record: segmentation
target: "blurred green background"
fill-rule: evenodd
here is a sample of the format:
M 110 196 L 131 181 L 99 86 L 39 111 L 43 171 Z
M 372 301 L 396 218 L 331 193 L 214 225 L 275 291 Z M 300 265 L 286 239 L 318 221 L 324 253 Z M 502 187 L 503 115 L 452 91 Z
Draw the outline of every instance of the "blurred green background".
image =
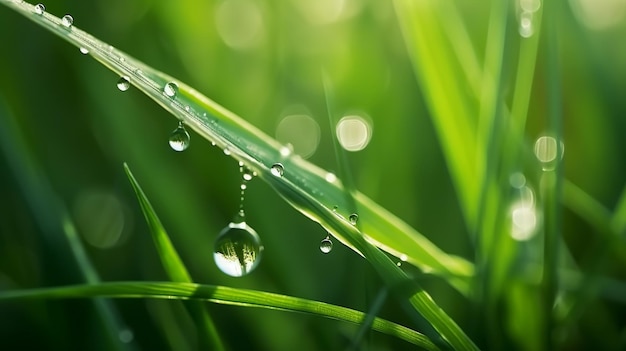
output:
M 136 90 L 121 92 L 115 86 L 118 77 L 68 44 L 5 7 L 0 7 L 0 120 L 2 155 L 0 159 L 0 290 L 80 283 L 84 281 L 62 231 L 66 215 L 74 222 L 88 254 L 102 280 L 166 280 L 147 227 L 121 164 L 127 162 L 154 206 L 196 282 L 263 290 L 323 301 L 367 311 L 382 285 L 363 259 L 336 242 L 332 254 L 321 255 L 318 245 L 327 232 L 288 206 L 264 183 L 256 179 L 249 184 L 244 203 L 249 223 L 261 235 L 265 248 L 263 261 L 254 273 L 243 278 L 229 278 L 215 267 L 212 256 L 213 240 L 238 210 L 240 177 L 237 162 L 192 133 L 191 147 L 181 154 L 170 150 L 166 138 L 177 125 L 174 118 Z M 347 155 L 357 188 L 425 235 L 446 252 L 473 259 L 473 250 L 446 166 L 391 3 L 371 0 L 219 0 L 162 2 L 109 0 L 105 1 L 58 1 L 46 3 L 46 10 L 58 16 L 71 12 L 75 25 L 152 66 L 180 79 L 274 137 L 284 116 L 308 114 L 320 127 L 319 143 L 310 161 L 330 171 L 337 171 L 320 72 L 326 69 L 334 85 L 336 114 L 365 116 L 371 122 L 372 138 L 366 149 Z M 618 200 L 625 180 L 626 84 L 626 1 L 570 0 L 558 15 L 564 115 L 565 176 L 612 210 Z M 312 316 L 217 305 L 207 306 L 230 349 L 312 350 L 345 348 L 357 332 L 357 327 Z M 0 349 L 109 349 L 101 323 L 89 301 L 0 303 Z M 129 331 L 120 337 L 135 349 L 194 349 L 197 332 L 180 304 L 166 301 L 122 300 L 113 302 Z M 626 337 L 624 305 L 594 298 L 581 313 L 581 321 L 564 343 L 569 350 L 598 345 L 610 347 Z M 435 279 L 424 284 L 433 297 L 480 345 L 486 331 L 476 324 L 478 310 L 443 282 Z M 601 246 L 596 232 L 577 216 L 564 209 L 563 236 L 581 270 L 594 264 L 594 248 Z M 546 128 L 544 47 L 540 48 L 526 134 L 528 149 Z M 484 50 L 490 2 L 457 2 L 479 57 Z M 511 8 L 504 71 L 504 99 L 511 100 L 518 42 L 517 2 Z M 390 298 L 379 315 L 421 330 L 420 322 L 413 320 Z M 362 349 L 380 350 L 405 349 L 405 343 L 372 332 Z M 603 275 L 625 279 L 624 260 L 610 255 L 603 264 Z M 597 325 L 594 315 L 604 310 L 607 324 Z

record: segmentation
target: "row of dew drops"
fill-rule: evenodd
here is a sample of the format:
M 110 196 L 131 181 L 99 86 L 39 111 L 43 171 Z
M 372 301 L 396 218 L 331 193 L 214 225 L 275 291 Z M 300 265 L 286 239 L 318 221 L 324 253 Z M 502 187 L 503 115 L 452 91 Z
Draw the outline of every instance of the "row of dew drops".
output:
M 217 236 L 214 246 L 214 260 L 218 268 L 226 274 L 235 277 L 244 276 L 253 271 L 258 265 L 262 256 L 263 248 L 260 237 L 256 231 L 246 223 L 243 203 L 247 184 L 257 174 L 240 163 L 240 170 L 242 177 L 240 207 L 233 221 L 226 226 Z M 544 137 L 538 139 L 535 148 L 535 152 L 542 163 L 544 171 L 553 169 L 557 146 L 554 138 Z M 171 133 L 169 137 L 169 146 L 178 153 L 184 151 L 190 146 L 190 134 L 186 129 L 183 121 L 179 121 L 177 126 Z M 520 34 L 525 37 L 531 36 L 529 17 L 540 7 L 540 0 L 519 0 L 522 10 L 520 21 Z M 167 82 L 163 88 L 163 94 L 168 97 L 174 99 L 178 91 L 178 85 L 174 82 Z M 333 243 L 328 233 L 319 246 L 321 253 L 328 254 L 333 250 Z M 119 90 L 123 92 L 129 90 L 131 84 L 129 76 L 121 76 L 116 85 Z M 286 171 L 281 163 L 276 163 L 271 166 L 270 171 L 273 176 L 282 177 Z M 67 13 L 61 20 L 61 24 L 67 28 L 71 28 L 75 19 Z M 45 12 L 45 6 L 40 3 L 34 6 L 34 13 L 42 16 Z M 359 216 L 354 212 L 348 219 L 351 224 L 356 226 Z M 83 54 L 90 53 L 87 48 L 81 47 L 79 51 Z M 406 261 L 406 255 L 402 255 L 398 263 L 399 267 L 402 261 Z M 326 179 L 331 182 L 336 179 L 333 174 Z M 225 155 L 230 155 L 230 150 L 225 146 L 224 151 Z M 337 206 L 332 209 L 339 217 L 344 218 L 337 213 Z M 185 105 L 185 110 L 189 113 L 190 107 Z M 562 157 L 562 142 L 560 146 Z M 125 60 L 121 56 L 120 61 Z
M 254 270 L 259 264 L 264 248 L 259 235 L 253 228 L 248 225 L 245 219 L 244 202 L 245 194 L 248 184 L 257 174 L 240 162 L 239 164 L 242 181 L 240 188 L 240 204 L 239 209 L 234 218 L 218 235 L 215 241 L 213 255 L 216 266 L 224 273 L 233 277 L 245 276 Z M 189 146 L 190 142 L 190 135 L 181 119 L 169 137 L 169 145 L 171 149 L 177 152 L 185 151 Z M 174 82 L 167 82 L 163 88 L 163 94 L 168 97 L 174 99 L 178 91 L 178 85 Z M 321 240 L 319 248 L 322 253 L 327 254 L 333 250 L 333 243 L 328 232 L 325 238 Z M 129 76 L 121 76 L 116 85 L 121 92 L 128 91 L 131 85 Z M 273 176 L 283 177 L 285 169 L 282 163 L 276 163 L 271 166 L 270 171 Z M 64 27 L 70 28 L 74 21 L 72 15 L 66 14 L 61 22 Z M 34 6 L 35 15 L 43 15 L 46 7 L 41 3 Z M 359 216 L 354 212 L 348 219 L 351 224 L 356 226 Z M 81 47 L 80 52 L 85 55 L 90 52 L 87 48 Z M 330 183 L 337 179 L 333 176 L 326 178 Z M 224 148 L 224 154 L 229 155 L 229 148 Z M 342 218 L 337 212 L 337 205 L 332 211 Z M 188 113 L 191 109 L 186 105 L 185 109 Z

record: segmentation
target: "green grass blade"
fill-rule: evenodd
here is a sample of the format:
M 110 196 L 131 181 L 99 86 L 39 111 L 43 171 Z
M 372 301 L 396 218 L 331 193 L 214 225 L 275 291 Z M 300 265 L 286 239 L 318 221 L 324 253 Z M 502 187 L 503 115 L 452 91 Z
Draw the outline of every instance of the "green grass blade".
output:
M 76 46 L 87 48 L 91 56 L 119 75 L 129 77 L 130 83 L 136 87 L 203 137 L 214 142 L 220 147 L 229 151 L 231 156 L 243 162 L 284 197 L 295 199 L 312 194 L 319 206 L 313 207 L 291 203 L 308 217 L 319 222 L 324 215 L 312 208 L 331 209 L 336 206 L 343 217 L 347 218 L 349 214 L 344 212 L 349 208 L 340 181 L 328 182 L 325 178 L 327 172 L 298 157 L 280 152 L 286 150 L 278 143 L 241 118 L 179 81 L 154 69 L 102 42 L 74 26 L 67 28 L 62 25 L 60 19 L 50 14 L 36 15 L 33 6 L 25 2 L 0 0 L 0 4 L 5 4 Z M 355 197 L 359 211 L 362 233 L 374 244 L 394 255 L 406 255 L 409 263 L 446 277 L 455 277 L 455 287 L 467 293 L 467 278 L 473 274 L 473 266 L 464 259 L 445 254 L 418 232 L 358 192 Z M 174 98 L 165 95 L 163 89 L 167 82 L 177 82 L 178 91 Z M 272 176 L 270 168 L 277 161 L 285 166 L 284 177 Z M 349 246 L 354 247 L 343 232 L 333 232 L 334 236 Z M 336 215 L 331 221 L 339 222 L 344 220 Z M 463 130 L 464 135 L 472 135 Z
M 468 228 L 475 228 L 480 192 L 480 173 L 484 167 L 484 157 L 477 153 L 477 103 L 476 92 L 472 91 L 474 82 L 469 82 L 458 77 L 466 76 L 464 67 L 455 54 L 455 48 L 450 47 L 446 31 L 437 19 L 445 17 L 440 11 L 436 2 L 404 0 L 396 0 L 394 3 L 405 41 L 416 75 L 432 117 L 453 182 L 455 186 Z
M 192 282 L 191 278 L 185 266 L 173 245 L 166 231 L 151 204 L 126 163 L 124 163 L 124 169 L 134 190 L 151 233 L 160 258 L 166 272 L 172 281 L 179 282 Z
M 151 204 L 126 163 L 124 163 L 124 169 L 134 190 L 140 204 L 143 213 L 148 224 L 160 258 L 166 272 L 172 281 L 178 282 L 189 283 L 193 282 L 185 266 L 173 245 L 166 231 Z M 207 333 L 200 333 L 200 339 L 206 346 L 213 350 L 223 350 L 224 346 L 217 331 L 213 321 L 206 310 L 202 305 L 195 303 L 190 304 L 184 304 L 196 323 Z
M 545 349 L 554 349 L 556 345 L 554 332 L 555 328 L 555 321 L 554 306 L 559 293 L 558 276 L 558 264 L 561 238 L 562 216 L 560 205 L 563 183 L 563 163 L 557 161 L 553 171 L 544 172 L 541 192 L 544 198 L 544 250 L 543 299 L 543 309 L 546 314 Z M 561 84 L 561 61 L 559 55 L 560 44 L 558 30 L 559 19 L 562 9 L 560 3 L 551 1 L 546 3 L 545 29 L 546 61 L 547 72 L 546 85 L 548 104 L 547 112 L 548 116 L 548 132 L 556 139 L 558 143 L 562 142 L 563 128 L 563 100 Z M 562 155 L 558 154 L 556 160 L 560 160 Z
M 366 318 L 366 313 L 317 301 L 260 291 L 233 288 L 224 286 L 202 285 L 190 283 L 155 282 L 112 282 L 93 285 L 83 285 L 0 292 L 0 301 L 11 301 L 19 299 L 81 298 L 99 297 L 120 298 L 147 298 L 193 300 L 206 301 L 221 304 L 306 313 L 332 319 L 358 324 Z M 372 324 L 374 330 L 402 339 L 419 347 L 426 350 L 439 350 L 436 346 L 422 334 L 400 325 L 381 318 L 375 318 Z

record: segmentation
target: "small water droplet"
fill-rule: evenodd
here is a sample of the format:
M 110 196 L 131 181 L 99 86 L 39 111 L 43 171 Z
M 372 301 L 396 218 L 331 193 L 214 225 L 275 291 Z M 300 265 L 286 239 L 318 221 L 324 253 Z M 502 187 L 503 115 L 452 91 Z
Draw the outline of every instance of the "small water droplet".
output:
M 331 252 L 333 247 L 333 243 L 329 236 L 325 237 L 320 243 L 320 251 L 325 254 L 327 254 Z
M 257 267 L 261 259 L 263 250 L 264 249 L 259 236 L 256 231 L 246 224 L 246 222 L 232 223 L 222 230 L 215 241 L 214 250 L 214 260 L 218 268 L 224 273 L 233 277 L 239 277 L 247 275 Z
M 535 154 L 537 158 L 541 163 L 543 171 L 550 171 L 555 169 L 556 163 L 560 161 L 563 157 L 564 151 L 564 144 L 561 140 L 559 143 L 556 138 L 549 136 L 541 136 L 536 140 L 534 148 Z
M 121 77 L 120 77 L 117 83 L 117 88 L 121 91 L 127 91 L 130 87 L 129 77 L 127 76 L 123 76 Z
M 396 266 L 401 267 L 402 263 L 402 261 L 398 261 L 396 264 Z
M 175 97 L 178 91 L 178 85 L 174 82 L 169 82 L 165 84 L 164 89 L 164 94 L 169 97 Z
M 211 141 L 211 145 L 214 146 L 216 146 L 216 142 L 215 141 Z
M 170 134 L 169 141 L 170 146 L 174 151 L 181 152 L 187 149 L 190 143 L 190 136 L 186 129 L 185 129 L 184 125 L 182 121 L 180 121 L 178 127 Z
M 325 180 L 330 183 L 334 183 L 337 179 L 336 175 L 334 173 L 328 172 L 325 176 Z
M 34 10 L 36 14 L 41 15 L 45 12 L 45 7 L 42 3 L 38 3 L 40 4 L 35 5 Z
M 190 112 L 190 106 L 186 105 L 184 108 L 186 112 Z
M 276 163 L 272 165 L 270 170 L 272 174 L 273 175 L 277 177 L 282 177 L 284 174 L 284 166 L 280 163 Z
M 67 28 L 70 28 L 72 25 L 74 20 L 72 16 L 68 14 L 67 14 L 63 16 L 62 21 L 62 25 Z
M 349 216 L 349 220 L 352 225 L 356 225 L 358 221 L 359 215 L 355 213 L 354 213 Z
M 79 50 L 81 53 L 85 55 L 89 53 L 89 50 L 88 49 L 84 47 L 80 47 Z
M 227 147 L 226 146 L 223 150 L 223 153 L 228 156 L 231 154 L 231 150 Z
M 252 180 L 256 174 L 255 173 L 255 172 L 244 166 L 244 168 L 242 172 L 242 177 L 245 182 Z

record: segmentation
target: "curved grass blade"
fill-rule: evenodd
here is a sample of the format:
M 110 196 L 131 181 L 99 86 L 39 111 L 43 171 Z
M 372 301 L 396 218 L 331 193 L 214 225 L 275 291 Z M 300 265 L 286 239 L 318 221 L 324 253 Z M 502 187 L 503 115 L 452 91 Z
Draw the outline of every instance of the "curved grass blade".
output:
M 408 261 L 430 272 L 453 278 L 449 281 L 463 292 L 467 292 L 467 278 L 473 274 L 473 267 L 467 260 L 445 254 L 415 230 L 359 193 L 354 195 L 362 214 L 360 231 L 346 220 L 349 214 L 343 213 L 347 207 L 345 191 L 339 182 L 325 180 L 326 172 L 298 157 L 291 154 L 277 142 L 261 132 L 244 120 L 207 98 L 188 86 L 163 73 L 157 71 L 72 26 L 65 27 L 59 18 L 46 13 L 41 15 L 34 12 L 34 7 L 26 3 L 2 0 L 6 4 L 75 45 L 89 49 L 90 55 L 118 74 L 129 77 L 130 82 L 201 135 L 229 152 L 232 157 L 244 163 L 270 185 L 295 208 L 313 220 L 321 224 L 337 238 L 345 244 L 364 255 L 396 296 L 408 302 L 423 315 L 452 347 L 461 350 L 475 350 L 476 346 L 450 317 L 440 308 L 426 292 L 383 253 L 375 245 L 395 255 L 406 255 Z M 279 177 L 271 171 L 272 165 L 281 162 L 285 171 Z
M 210 285 L 202 285 L 190 283 L 155 282 L 112 282 L 93 285 L 79 285 L 51 288 L 42 288 L 25 290 L 7 291 L 0 293 L 0 301 L 10 301 L 20 299 L 81 298 L 96 297 L 121 298 L 148 298 L 190 300 L 206 301 L 221 304 L 305 313 L 342 321 L 359 324 L 367 317 L 365 313 L 351 309 L 322 302 L 266 292 Z M 372 324 L 372 328 L 379 332 L 399 338 L 426 350 L 439 350 L 434 344 L 423 335 L 408 328 L 381 318 L 375 318 Z
M 33 6 L 25 2 L 0 0 L 3 3 L 76 46 L 90 50 L 88 54 L 119 75 L 129 77 L 130 83 L 136 87 L 203 137 L 229 152 L 237 160 L 242 161 L 280 194 L 293 200 L 299 198 L 301 194 L 311 195 L 319 206 L 313 207 L 291 203 L 308 217 L 319 222 L 324 215 L 313 208 L 331 209 L 336 206 L 343 217 L 331 217 L 332 222 L 344 221 L 350 213 L 342 213 L 350 207 L 344 194 L 345 190 L 339 181 L 328 182 L 324 177 L 328 173 L 297 156 L 288 154 L 287 149 L 241 118 L 179 81 L 142 63 L 73 26 L 69 27 L 63 26 L 60 19 L 48 13 L 36 14 Z M 473 265 L 466 260 L 443 252 L 422 235 L 395 216 L 386 211 L 362 194 L 356 192 L 355 200 L 360 211 L 361 235 L 366 236 L 368 241 L 396 256 L 406 255 L 407 261 L 429 272 L 448 277 L 461 292 L 468 293 L 467 278 L 473 275 Z M 275 177 L 270 170 L 272 165 L 279 162 L 283 164 L 285 171 L 283 177 Z M 345 233 L 338 231 L 332 233 L 343 243 L 355 249 L 354 244 L 347 239 Z M 174 93 L 166 94 L 164 88 L 167 83 L 175 83 Z M 342 228 L 336 224 L 333 228 Z
M 133 175 L 126 163 L 124 163 L 124 169 L 134 190 L 148 224 L 160 258 L 166 272 L 172 281 L 187 283 L 192 283 L 191 277 L 171 241 L 166 231 L 148 199 Z M 207 333 L 200 333 L 200 339 L 210 350 L 224 350 L 224 346 L 212 320 L 204 306 L 194 301 L 194 303 L 189 303 L 185 304 L 187 310 L 199 327 Z

